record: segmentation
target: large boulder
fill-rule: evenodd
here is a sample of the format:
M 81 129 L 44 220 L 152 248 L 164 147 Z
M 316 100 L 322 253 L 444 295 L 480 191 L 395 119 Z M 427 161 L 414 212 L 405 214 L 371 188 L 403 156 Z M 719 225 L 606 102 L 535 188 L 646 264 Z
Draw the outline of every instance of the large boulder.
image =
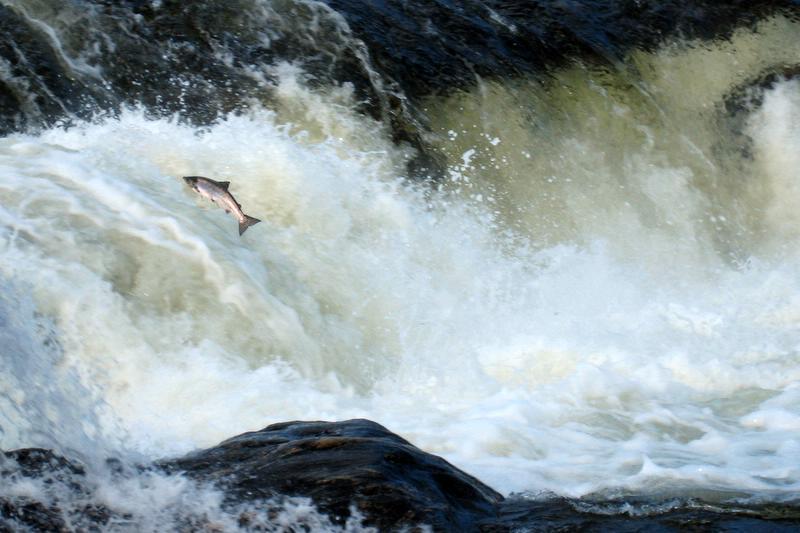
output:
M 329 513 L 334 521 L 344 522 L 351 515 L 351 508 L 357 509 L 365 518 L 365 524 L 376 526 L 382 530 L 426 524 L 437 530 L 473 530 L 487 521 L 494 521 L 502 496 L 475 478 L 459 470 L 443 459 L 422 451 L 377 423 L 366 420 L 351 420 L 342 422 L 289 422 L 272 425 L 262 430 L 243 434 L 228 440 L 215 447 L 194 453 L 182 458 L 160 463 L 161 467 L 173 472 L 180 471 L 195 479 L 216 482 L 234 503 L 269 499 L 277 494 L 310 497 L 323 512 Z
M 419 530 L 426 524 L 434 531 L 504 533 L 513 531 L 656 532 L 701 531 L 795 532 L 800 524 L 800 502 L 744 505 L 648 497 L 629 497 L 619 500 L 565 499 L 554 495 L 532 499 L 519 496 L 506 498 L 442 459 L 422 451 L 376 423 L 364 419 L 341 422 L 287 422 L 229 439 L 217 446 L 153 465 L 130 466 L 113 459 L 91 468 L 45 449 L 24 449 L 0 453 L 0 482 L 6 488 L 18 485 L 18 490 L 0 490 L 0 533 L 23 531 L 111 531 L 148 530 L 185 532 L 242 530 L 259 531 L 284 531 L 286 524 L 277 519 L 288 497 L 310 498 L 327 517 L 307 522 L 298 514 L 291 526 L 293 531 L 331 530 L 338 524 L 344 530 L 359 521 L 380 531 Z M 146 489 L 147 484 L 125 483 L 165 472 L 196 479 L 198 487 L 215 484 L 225 496 L 221 508 L 165 503 L 163 508 L 153 509 L 156 521 L 108 496 L 109 486 Z M 230 519 L 226 528 L 219 521 L 220 513 Z M 254 510 L 262 516 L 251 522 Z

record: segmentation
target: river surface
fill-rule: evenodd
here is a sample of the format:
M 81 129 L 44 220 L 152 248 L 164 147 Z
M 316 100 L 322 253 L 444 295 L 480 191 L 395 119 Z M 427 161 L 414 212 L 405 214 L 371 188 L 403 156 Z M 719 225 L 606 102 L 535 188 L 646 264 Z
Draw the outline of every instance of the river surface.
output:
M 465 6 L 430 2 L 448 15 L 400 12 L 426 3 L 378 2 L 385 25 L 417 37 L 381 48 L 380 33 L 358 17 L 357 3 L 263 0 L 200 3 L 178 16 L 174 2 L 3 1 L 2 22 L 9 27 L 0 48 L 4 134 L 0 143 L 0 449 L 42 446 L 100 465 L 107 456 L 133 462 L 176 456 L 279 421 L 370 418 L 505 493 L 605 498 L 635 495 L 749 502 L 785 502 L 796 499 L 800 485 L 800 24 L 796 8 L 760 11 L 718 30 L 694 31 L 704 23 L 662 30 L 656 40 L 639 27 L 628 48 L 598 37 L 538 61 L 503 45 L 527 14 L 474 1 L 485 16 L 464 16 L 501 36 L 493 49 L 468 56 L 469 41 L 446 30 Z M 117 484 L 98 475 L 98 500 L 160 528 L 181 509 L 212 514 L 226 527 L 237 528 L 214 491 L 153 473 Z M 227 181 L 245 213 L 263 220 L 240 237 L 233 217 L 196 196 L 180 177 L 196 174 Z M 565 2 L 560 23 L 582 37 L 593 2 Z M 460 63 L 418 63 L 443 40 L 458 38 Z M 52 490 L 21 478 L 0 488 L 6 496 Z M 300 503 L 282 518 L 288 522 L 314 512 Z

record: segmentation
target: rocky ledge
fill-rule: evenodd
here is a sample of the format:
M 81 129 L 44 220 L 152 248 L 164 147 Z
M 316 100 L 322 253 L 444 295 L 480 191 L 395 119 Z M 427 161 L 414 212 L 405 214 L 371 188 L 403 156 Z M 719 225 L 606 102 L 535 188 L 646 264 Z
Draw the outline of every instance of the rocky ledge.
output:
M 438 457 L 424 452 L 376 423 L 366 420 L 351 420 L 337 423 L 317 422 L 291 422 L 272 425 L 262 430 L 241 435 L 228 440 L 215 447 L 159 465 L 171 472 L 183 472 L 194 479 L 217 482 L 233 501 L 264 500 L 278 494 L 310 497 L 322 511 L 340 519 L 347 518 L 353 505 L 369 522 L 383 529 L 403 524 L 428 524 L 437 530 L 465 530 L 496 516 L 497 506 L 504 498 L 492 489 Z
M 425 524 L 435 531 L 701 531 L 797 531 L 800 526 L 800 506 L 780 505 L 754 507 L 706 505 L 701 502 L 674 502 L 671 506 L 651 501 L 639 508 L 652 511 L 624 515 L 622 502 L 588 502 L 555 498 L 534 501 L 520 497 L 507 498 L 438 457 L 422 451 L 380 425 L 364 419 L 340 422 L 286 422 L 234 437 L 214 447 L 175 459 L 133 469 L 138 473 L 159 471 L 183 476 L 221 488 L 226 497 L 223 505 L 235 510 L 245 504 L 255 506 L 284 497 L 309 497 L 318 509 L 330 516 L 331 524 L 344 525 L 353 512 L 360 514 L 365 524 L 381 531 L 414 530 Z M 27 529 L 38 531 L 106 530 L 119 523 L 137 529 L 131 518 L 99 504 L 83 465 L 47 450 L 31 449 L 5 452 L 0 463 L 0 479 L 12 480 L 26 479 L 61 484 L 78 496 L 67 513 L 58 500 L 38 501 L 35 493 L 0 496 L 0 532 Z M 183 530 L 220 530 L 193 517 L 186 517 Z M 109 463 L 122 475 L 124 468 L 113 460 Z M 240 518 L 238 524 L 247 528 L 247 521 Z

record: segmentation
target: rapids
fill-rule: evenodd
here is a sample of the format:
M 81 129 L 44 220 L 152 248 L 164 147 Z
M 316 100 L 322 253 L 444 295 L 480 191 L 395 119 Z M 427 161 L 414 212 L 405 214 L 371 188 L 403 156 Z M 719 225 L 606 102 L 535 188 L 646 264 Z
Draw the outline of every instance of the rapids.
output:
M 112 456 L 129 461 L 175 456 L 278 421 L 370 418 L 507 494 L 613 497 L 630 494 L 780 502 L 796 499 L 800 483 L 800 79 L 783 76 L 757 86 L 751 82 L 800 58 L 800 22 L 775 15 L 719 41 L 673 39 L 650 51 L 634 50 L 612 65 L 575 61 L 544 76 L 528 75 L 479 80 L 474 86 L 426 96 L 413 104 L 427 122 L 418 137 L 445 162 L 443 176 L 415 180 L 406 167 L 421 148 L 400 142 L 386 119 L 361 112 L 358 90 L 347 84 L 318 87 L 297 64 L 277 62 L 258 83 L 270 96 L 202 124 L 178 114 L 154 113 L 144 104 L 65 118 L 34 131 L 19 131 L 0 137 L 0 449 L 40 446 L 76 454 L 91 464 Z M 229 215 L 195 199 L 180 177 L 199 174 L 227 181 L 247 213 L 263 220 L 240 238 Z M 181 494 L 180 480 L 142 480 L 150 491 Z M 736 89 L 751 96 L 727 108 Z

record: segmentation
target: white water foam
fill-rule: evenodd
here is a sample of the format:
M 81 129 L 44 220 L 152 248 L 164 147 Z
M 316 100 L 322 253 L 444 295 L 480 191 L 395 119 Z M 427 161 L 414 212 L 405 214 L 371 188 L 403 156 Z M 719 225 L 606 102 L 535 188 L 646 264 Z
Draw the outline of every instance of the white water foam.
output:
M 102 531 L 171 531 L 182 530 L 205 531 L 248 531 L 281 532 L 302 530 L 336 533 L 375 533 L 375 528 L 362 525 L 363 517 L 357 509 L 352 508 L 350 517 L 338 525 L 317 510 L 309 498 L 277 497 L 270 500 L 233 505 L 224 503 L 224 493 L 213 487 L 195 483 L 182 476 L 145 472 L 111 475 L 107 472 L 90 472 L 86 475 L 60 478 L 51 472 L 41 477 L 20 476 L 16 474 L 5 475 L 0 490 L 0 497 L 21 509 L 31 502 L 58 502 L 57 506 L 47 507 L 27 514 L 48 513 L 50 526 L 60 522 L 69 531 L 97 530 L 98 524 L 102 523 Z M 30 529 L 16 520 L 20 517 L 11 514 L 4 519 L 3 525 L 14 530 L 26 531 Z M 13 472 L 15 467 L 12 459 L 0 459 L 0 466 Z M 80 483 L 82 490 L 77 490 L 75 484 Z
M 558 242 L 533 242 L 509 229 L 489 201 L 465 200 L 451 190 L 432 195 L 403 186 L 400 154 L 371 123 L 338 106 L 318 105 L 320 123 L 284 124 L 273 112 L 255 111 L 200 130 L 173 120 L 149 120 L 138 110 L 98 123 L 0 139 L 0 274 L 31 290 L 39 312 L 52 320 L 63 350 L 63 365 L 77 372 L 83 387 L 106 404 L 95 411 L 94 438 L 124 452 L 157 457 L 182 453 L 280 420 L 366 417 L 378 421 L 424 449 L 442 456 L 503 492 L 548 490 L 571 496 L 620 491 L 754 495 L 778 500 L 792 496 L 800 487 L 798 426 L 800 399 L 800 271 L 791 222 L 777 213 L 791 211 L 795 196 L 783 193 L 770 200 L 784 253 L 754 254 L 741 265 L 715 259 L 713 238 L 680 225 L 666 234 L 618 226 L 621 244 L 611 231 Z M 788 188 L 796 171 L 768 155 L 776 143 L 797 148 L 798 131 L 776 107 L 798 112 L 795 84 L 777 86 L 750 122 L 765 180 Z M 196 174 L 227 180 L 246 213 L 264 220 L 239 238 L 233 218 L 195 198 L 179 177 Z M 673 273 L 657 264 L 670 244 L 680 247 L 689 238 L 712 253 L 687 255 Z M 697 196 L 684 168 L 666 168 L 662 160 L 654 179 L 689 197 Z M 1 448 L 25 445 L 25 423 L 15 437 L 0 437 Z M 14 375 L 28 389 L 42 385 L 39 374 Z M 303 134 L 304 130 L 328 131 L 339 120 L 338 136 Z M 606 206 L 580 202 L 581 208 L 603 211 Z M 473 179 L 468 168 L 460 168 L 453 166 L 463 179 Z

